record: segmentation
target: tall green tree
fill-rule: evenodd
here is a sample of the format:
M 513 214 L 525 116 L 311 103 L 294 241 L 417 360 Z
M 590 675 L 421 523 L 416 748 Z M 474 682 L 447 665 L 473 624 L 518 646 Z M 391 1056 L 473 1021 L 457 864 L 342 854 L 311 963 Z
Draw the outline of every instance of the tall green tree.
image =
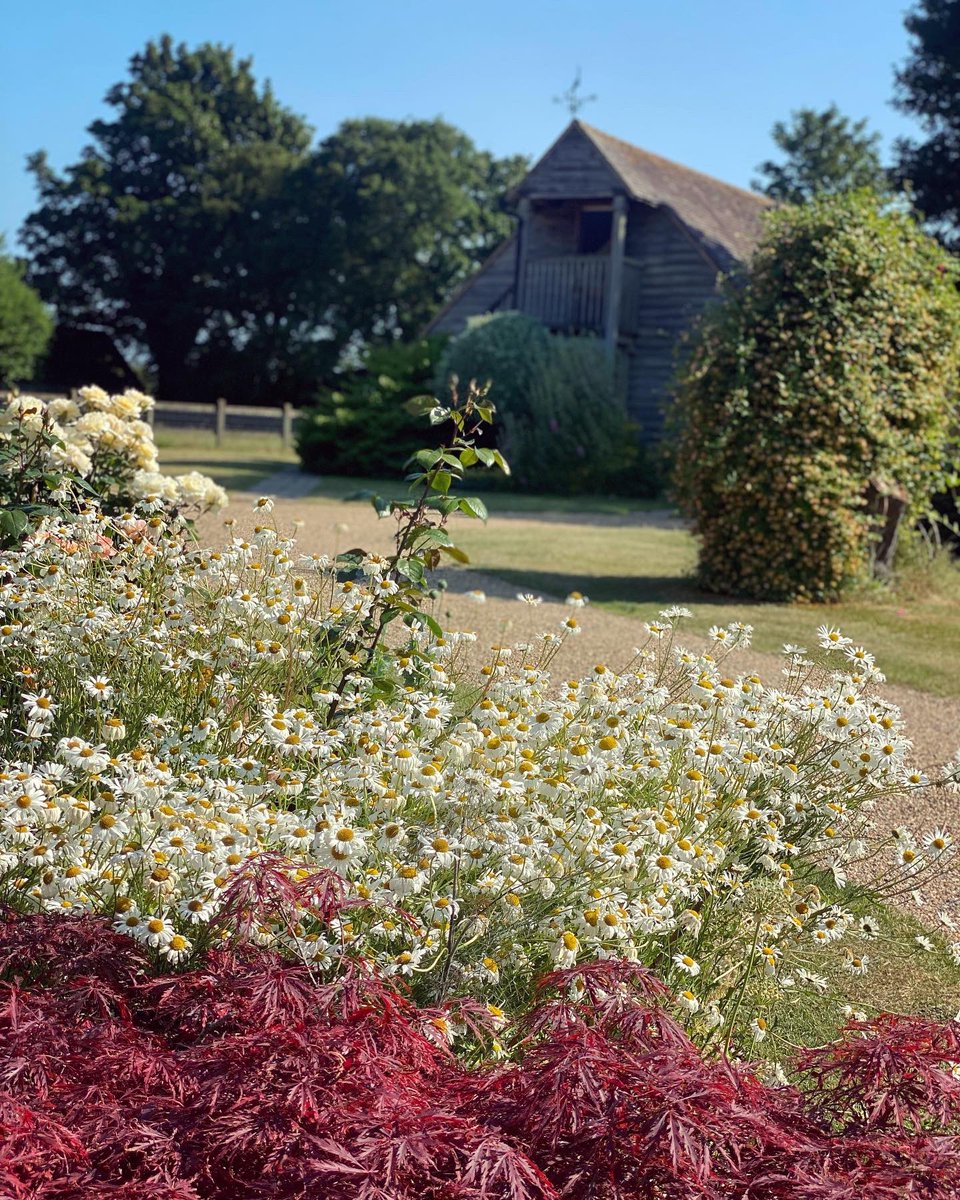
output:
M 24 282 L 22 265 L 3 253 L 3 241 L 0 237 L 0 386 L 9 386 L 30 378 L 38 361 L 44 354 L 53 331 L 53 322 L 37 293 Z
M 296 173 L 309 162 L 311 131 L 304 120 L 279 104 L 269 87 L 258 87 L 249 58 L 238 60 L 224 46 L 205 44 L 191 50 L 165 37 L 131 58 L 129 79 L 112 87 L 105 98 L 115 115 L 88 127 L 92 140 L 79 161 L 58 176 L 40 152 L 29 163 L 39 188 L 40 206 L 27 220 L 21 235 L 32 257 L 31 280 L 67 324 L 99 328 L 146 348 L 157 373 L 160 393 L 171 398 L 210 390 L 202 365 L 228 347 L 235 358 L 257 358 L 269 383 L 273 364 L 295 358 L 314 335 L 317 299 L 312 292 L 310 254 L 322 242 L 322 231 L 305 231 Z
M 114 116 L 90 125 L 91 143 L 77 162 L 58 175 L 40 152 L 29 162 L 39 189 L 39 207 L 28 218 L 21 235 L 32 257 L 30 279 L 67 325 L 101 329 L 147 353 L 163 396 L 305 399 L 349 347 L 415 335 L 447 295 L 510 230 L 502 196 L 526 169 L 523 158 L 498 159 L 476 148 L 466 135 L 441 121 L 353 120 L 313 149 L 310 127 L 256 82 L 249 59 L 236 60 L 229 49 L 208 43 L 191 50 L 165 37 L 131 58 L 129 76 L 106 94 Z
M 765 178 L 753 181 L 752 186 L 774 199 L 796 204 L 804 203 L 816 195 L 837 193 L 865 187 L 883 191 L 888 180 L 879 158 L 879 134 L 867 132 L 867 120 L 853 122 L 832 105 L 823 111 L 806 108 L 794 111 L 789 124 L 778 121 L 772 128 L 772 138 L 779 150 L 786 156 L 784 161 L 766 160 L 756 168 Z
M 910 182 L 917 207 L 932 221 L 940 234 L 954 246 L 960 244 L 960 0 L 920 0 L 916 8 L 906 16 L 905 25 L 913 40 L 910 57 L 896 76 L 896 106 L 902 111 L 918 117 L 927 140 L 900 139 L 896 145 L 898 178 Z
M 326 212 L 332 301 L 328 316 L 340 344 L 416 335 L 457 283 L 469 276 L 510 231 L 512 223 L 503 206 L 503 195 L 524 176 L 528 163 L 520 155 L 499 159 L 477 148 L 463 132 L 440 120 L 403 122 L 368 118 L 347 121 L 319 147 L 316 162 L 318 196 Z

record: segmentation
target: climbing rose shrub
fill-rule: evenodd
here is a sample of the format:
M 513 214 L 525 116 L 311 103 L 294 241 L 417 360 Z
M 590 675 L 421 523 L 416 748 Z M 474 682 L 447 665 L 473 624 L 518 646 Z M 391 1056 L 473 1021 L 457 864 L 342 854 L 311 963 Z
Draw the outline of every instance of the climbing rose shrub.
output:
M 645 968 L 618 959 L 555 972 L 543 981 L 536 1005 L 513 1031 L 516 1059 L 467 1070 L 447 1046 L 451 1026 L 469 1021 L 480 1030 L 491 1018 L 469 1002 L 420 1009 L 388 982 L 362 967 L 335 983 L 318 984 L 308 967 L 246 945 L 214 950 L 195 971 L 152 977 L 145 951 L 95 917 L 8 916 L 0 927 L 0 1193 L 15 1200 L 236 1200 L 314 1196 L 337 1200 L 611 1200 L 630 1197 L 715 1200 L 897 1200 L 905 1196 L 953 1200 L 960 1172 L 960 1025 L 889 1016 L 851 1024 L 838 1041 L 802 1054 L 795 1086 L 765 1084 L 750 1065 L 701 1053 L 662 1006 L 669 990 Z
M 700 542 L 699 577 L 708 590 L 776 600 L 830 600 L 868 572 L 877 527 L 866 508 L 865 493 L 871 479 L 901 486 L 909 497 L 907 521 L 928 512 L 932 496 L 948 483 L 960 352 L 960 304 L 957 263 L 920 229 L 912 213 L 892 209 L 869 192 L 819 198 L 805 206 L 784 208 L 768 216 L 765 235 L 744 280 L 727 280 L 721 301 L 702 320 L 679 380 L 675 493 Z
M 226 490 L 196 471 L 174 477 L 161 474 L 151 425 L 146 418 L 154 404 L 153 398 L 133 389 L 112 396 L 97 386 L 87 386 L 68 397 L 43 398 L 12 393 L 0 396 L 0 539 L 16 541 L 37 527 L 44 516 L 82 512 L 95 500 L 106 512 L 120 513 L 139 501 L 148 504 L 152 511 L 164 507 L 193 515 L 227 505 Z

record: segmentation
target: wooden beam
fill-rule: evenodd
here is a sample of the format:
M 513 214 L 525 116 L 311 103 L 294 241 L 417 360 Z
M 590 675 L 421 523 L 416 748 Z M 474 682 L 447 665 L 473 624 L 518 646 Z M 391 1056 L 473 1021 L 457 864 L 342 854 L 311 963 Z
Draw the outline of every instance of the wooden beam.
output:
M 628 204 L 627 198 L 622 192 L 614 196 L 611 229 L 610 272 L 609 271 L 605 339 L 610 354 L 615 351 L 619 332 L 624 260 L 626 239 Z
M 524 311 L 524 300 L 525 280 L 530 221 L 532 206 L 530 199 L 524 196 L 520 200 L 518 206 L 518 216 L 516 270 L 514 290 L 514 304 L 517 311 Z

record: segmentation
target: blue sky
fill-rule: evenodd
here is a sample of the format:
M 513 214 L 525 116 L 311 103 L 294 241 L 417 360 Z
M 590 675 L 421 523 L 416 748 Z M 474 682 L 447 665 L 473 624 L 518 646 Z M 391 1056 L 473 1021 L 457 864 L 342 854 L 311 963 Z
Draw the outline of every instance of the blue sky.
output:
M 58 168 L 78 158 L 89 122 L 107 111 L 101 101 L 109 85 L 124 77 L 129 57 L 149 39 L 168 31 L 177 41 L 221 41 L 254 58 L 257 76 L 270 79 L 280 100 L 307 117 L 321 137 L 351 116 L 443 117 L 498 154 L 542 154 L 569 118 L 552 100 L 582 68 L 584 91 L 599 97 L 583 110 L 583 118 L 614 135 L 741 186 L 748 186 L 756 164 L 771 153 L 770 126 L 798 107 L 824 107 L 833 101 L 853 118 L 867 117 L 888 147 L 893 138 L 917 127 L 890 107 L 894 66 L 906 57 L 909 42 L 902 23 L 907 0 L 519 0 L 164 0 L 6 0 L 1 9 L 4 51 L 0 73 L 0 229 L 11 239 L 34 202 L 33 186 L 23 167 L 27 153 L 45 147 Z

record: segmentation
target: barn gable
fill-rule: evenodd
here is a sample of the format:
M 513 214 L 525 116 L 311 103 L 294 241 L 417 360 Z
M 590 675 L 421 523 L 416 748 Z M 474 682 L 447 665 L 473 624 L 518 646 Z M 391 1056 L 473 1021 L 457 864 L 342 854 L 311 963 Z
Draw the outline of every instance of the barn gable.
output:
M 459 333 L 474 315 L 511 309 L 523 311 L 557 334 L 600 336 L 620 363 L 627 407 L 646 442 L 659 439 L 683 336 L 715 294 L 719 277 L 748 260 L 761 235 L 769 200 L 648 152 L 574 120 L 509 196 L 518 214 L 518 229 L 449 300 L 428 328 L 429 332 Z
M 514 198 L 526 197 L 539 200 L 586 199 L 609 199 L 616 193 L 625 189 L 625 184 L 595 141 L 586 134 L 587 127 L 575 120 L 532 169 L 513 193 Z

